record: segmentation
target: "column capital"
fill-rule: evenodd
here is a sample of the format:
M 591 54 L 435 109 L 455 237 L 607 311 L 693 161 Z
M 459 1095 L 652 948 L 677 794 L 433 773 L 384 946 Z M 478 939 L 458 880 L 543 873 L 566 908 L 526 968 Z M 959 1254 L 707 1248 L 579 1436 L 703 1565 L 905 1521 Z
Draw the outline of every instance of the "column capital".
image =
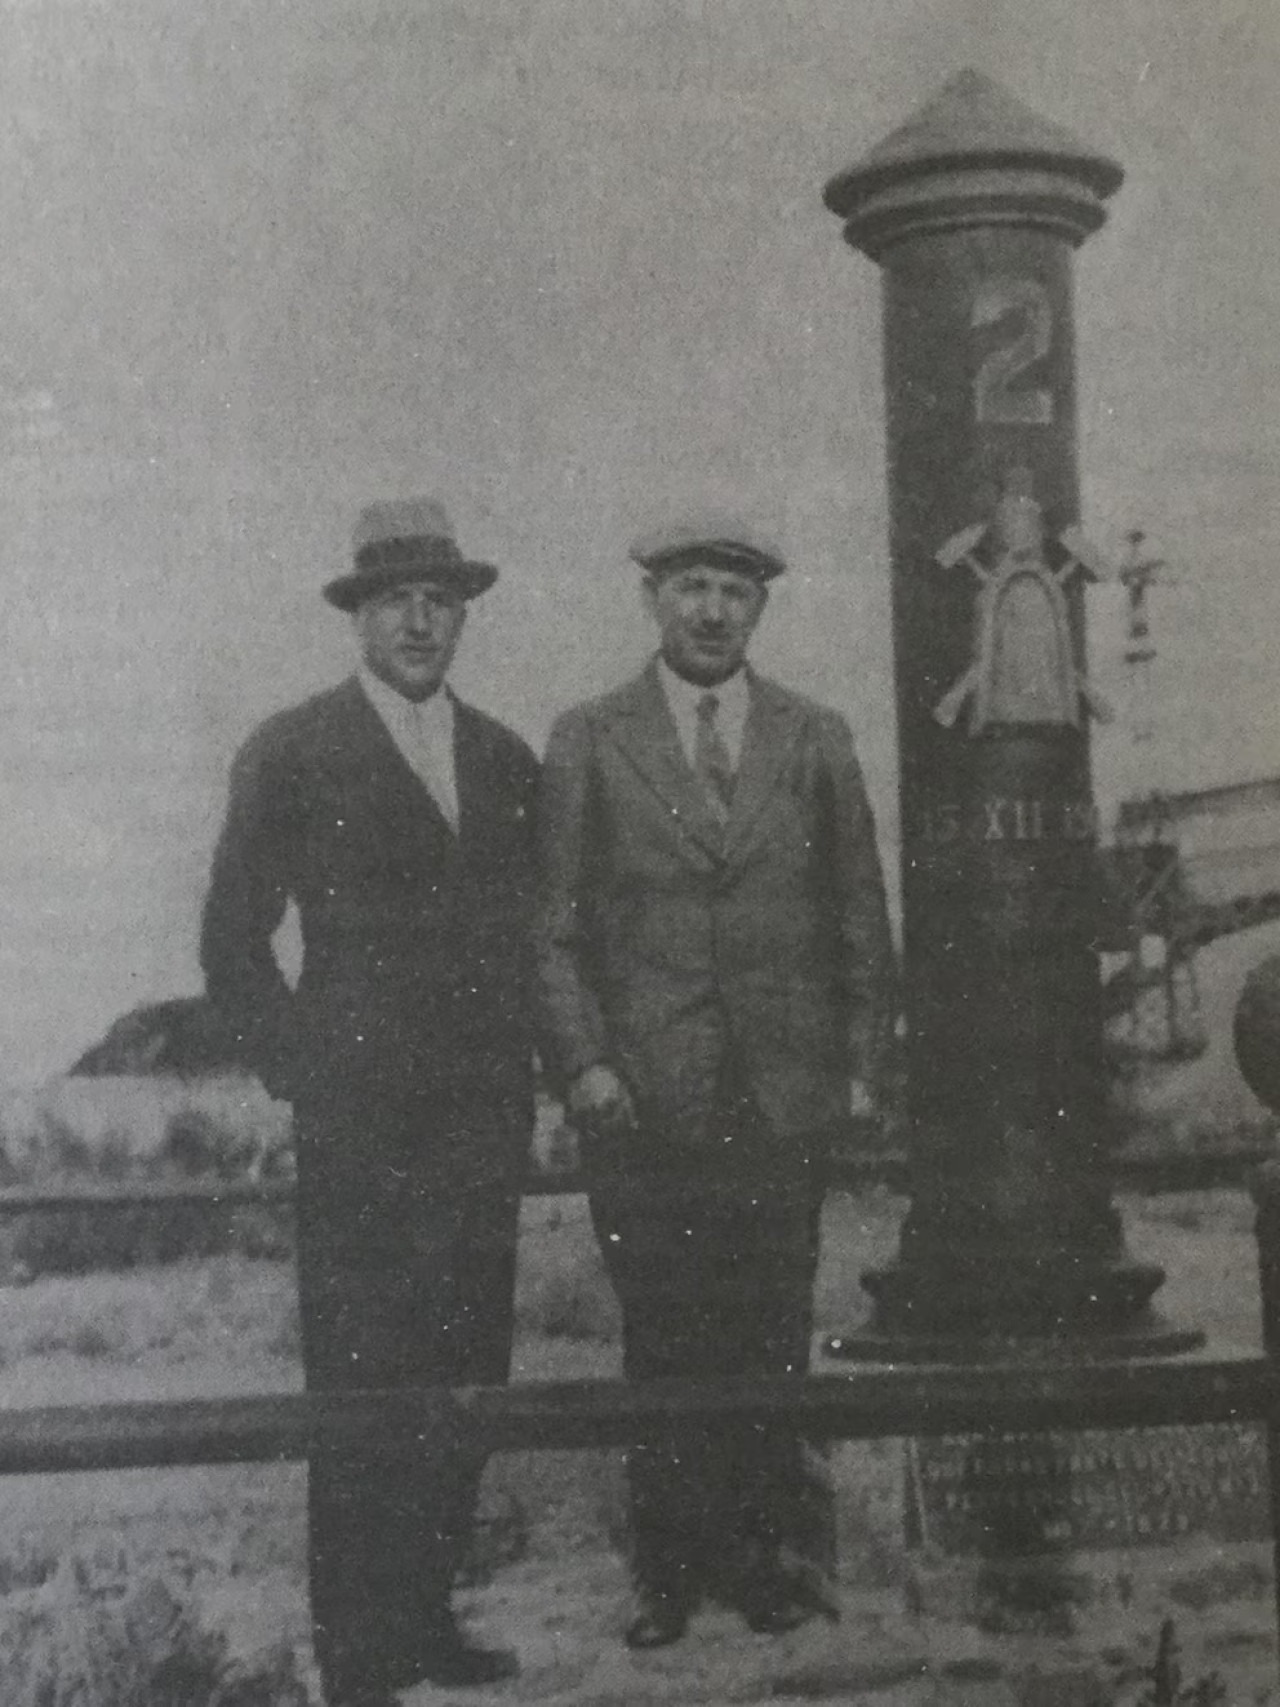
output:
M 1011 225 L 1044 229 L 1078 245 L 1106 220 L 1104 202 L 1123 182 L 1123 170 L 1117 163 L 1087 147 L 1066 129 L 1042 118 L 981 72 L 966 68 L 949 80 L 929 102 L 852 166 L 832 178 L 824 188 L 824 204 L 845 221 L 845 240 L 878 262 L 897 241 L 923 234 L 978 226 Z

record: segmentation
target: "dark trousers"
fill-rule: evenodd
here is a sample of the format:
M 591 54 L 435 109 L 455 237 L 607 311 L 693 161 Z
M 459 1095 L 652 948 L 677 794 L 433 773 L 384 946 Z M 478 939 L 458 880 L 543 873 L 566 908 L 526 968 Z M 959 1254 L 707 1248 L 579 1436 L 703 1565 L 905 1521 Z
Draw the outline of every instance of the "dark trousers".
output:
M 594 1226 L 622 1308 L 625 1374 L 628 1380 L 803 1374 L 809 1367 L 813 1286 L 818 1256 L 820 1193 L 799 1163 L 800 1179 L 740 1185 L 674 1161 L 665 1169 L 655 1144 L 621 1190 L 602 1182 L 590 1193 Z M 693 1605 L 707 1592 L 734 1603 L 785 1559 L 828 1570 L 832 1553 L 830 1493 L 821 1456 L 785 1423 L 767 1427 L 714 1422 L 693 1426 L 674 1421 L 627 1454 L 634 1574 L 639 1589 Z M 755 1115 L 739 1102 L 732 1110 L 748 1163 Z M 604 1164 L 621 1170 L 625 1159 L 614 1153 Z
M 313 1179 L 300 1144 L 299 1278 L 304 1361 L 308 1389 L 329 1390 L 504 1382 L 509 1376 L 519 1196 L 514 1190 L 454 1191 L 388 1217 L 382 1224 L 367 1213 L 356 1240 L 349 1225 L 331 1225 L 339 1210 Z M 326 1691 L 336 1697 L 357 1687 L 404 1685 L 422 1674 L 420 1659 L 448 1617 L 452 1582 L 470 1533 L 483 1459 L 462 1442 L 425 1442 L 396 1452 L 371 1440 L 365 1449 L 313 1454 L 309 1474 L 309 1569 L 314 1648 Z

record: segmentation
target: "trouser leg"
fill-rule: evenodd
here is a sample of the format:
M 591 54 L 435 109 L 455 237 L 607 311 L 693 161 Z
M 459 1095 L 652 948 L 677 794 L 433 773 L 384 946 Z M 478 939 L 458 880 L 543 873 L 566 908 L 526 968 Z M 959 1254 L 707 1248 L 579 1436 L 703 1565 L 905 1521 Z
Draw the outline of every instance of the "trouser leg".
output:
M 808 1370 L 818 1241 L 818 1201 L 808 1190 L 764 1194 L 698 1193 L 692 1188 L 678 1212 L 647 1215 L 628 1206 L 596 1205 L 603 1247 L 622 1305 L 626 1377 L 633 1381 L 802 1374 Z M 794 1561 L 829 1575 L 834 1563 L 833 1503 L 823 1454 L 786 1423 L 755 1425 L 712 1420 L 701 1424 L 674 1422 L 627 1454 L 635 1574 L 639 1586 L 670 1594 L 710 1589 L 734 1599 L 746 1578 Z
M 818 1240 L 818 1202 L 808 1187 L 767 1192 L 708 1190 L 691 1181 L 683 1192 L 667 1179 L 649 1204 L 632 1194 L 593 1193 L 593 1216 L 623 1313 L 624 1371 L 629 1381 L 802 1374 L 808 1367 Z M 834 1550 L 830 1492 L 821 1473 L 821 1458 L 791 1426 L 673 1420 L 627 1453 L 634 1575 L 639 1589 L 695 1602 L 707 1588 L 734 1599 L 745 1579 L 775 1567 L 784 1556 L 810 1560 L 827 1571 Z
M 326 1688 L 337 1696 L 356 1685 L 411 1679 L 418 1668 L 417 1655 L 430 1647 L 433 1631 L 448 1625 L 453 1577 L 470 1530 L 483 1460 L 466 1441 L 441 1440 L 393 1450 L 372 1440 L 366 1448 L 314 1454 L 309 1473 L 309 1562 L 315 1650 Z M 379 1267 L 333 1262 L 315 1239 L 302 1238 L 300 1267 L 304 1353 L 308 1385 L 319 1389 L 385 1388 L 506 1379 L 509 1368 L 517 1199 L 505 1198 L 441 1207 L 391 1252 L 381 1250 Z
M 690 1294 L 689 1259 L 679 1207 L 673 1211 L 666 1199 L 656 1205 L 634 1196 L 601 1190 L 592 1194 L 591 1208 L 601 1246 L 621 1307 L 625 1378 L 636 1383 L 690 1375 L 697 1371 L 698 1299 Z M 626 1454 L 633 1578 L 639 1591 L 692 1605 L 700 1598 L 705 1574 L 709 1518 L 707 1465 L 711 1434 L 705 1426 L 674 1419 L 656 1425 L 648 1438 L 629 1447 Z
M 816 1195 L 803 1188 L 723 1201 L 716 1205 L 705 1241 L 714 1272 L 707 1289 L 723 1300 L 718 1331 L 707 1355 L 710 1374 L 779 1376 L 807 1373 L 812 1329 L 812 1291 L 817 1265 L 819 1204 Z M 784 1562 L 808 1565 L 826 1576 L 834 1566 L 834 1511 L 824 1454 L 785 1421 L 770 1424 L 734 1425 L 726 1429 L 717 1467 L 717 1487 L 731 1592 L 735 1573 L 768 1573 Z
M 446 1235 L 451 1246 L 448 1326 L 438 1340 L 434 1361 L 442 1373 L 435 1378 L 452 1383 L 497 1385 L 509 1379 L 514 1323 L 514 1296 L 520 1195 L 493 1193 L 464 1200 Z M 434 1495 L 441 1556 L 447 1567 L 446 1595 L 470 1545 L 480 1484 L 487 1456 L 465 1437 L 453 1443 L 441 1457 Z M 428 1264 L 420 1284 L 431 1286 L 432 1264 Z M 425 1300 L 418 1309 L 425 1314 Z
M 435 1455 L 381 1445 L 372 1439 L 366 1447 L 313 1453 L 308 1476 L 308 1532 L 311 1607 L 316 1658 L 327 1690 L 337 1696 L 356 1686 L 377 1683 L 392 1670 L 407 1627 L 439 1598 L 445 1586 L 435 1537 Z M 328 1390 L 398 1385 L 401 1334 L 409 1327 L 407 1275 L 393 1271 L 374 1273 L 343 1266 L 306 1278 L 303 1289 L 303 1332 L 308 1385 Z

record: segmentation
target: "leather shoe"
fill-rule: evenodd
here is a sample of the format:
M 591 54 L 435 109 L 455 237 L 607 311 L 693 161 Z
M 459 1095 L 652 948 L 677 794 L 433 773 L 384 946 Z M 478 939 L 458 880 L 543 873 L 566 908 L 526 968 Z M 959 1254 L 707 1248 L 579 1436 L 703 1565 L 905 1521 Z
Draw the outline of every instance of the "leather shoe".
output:
M 450 1621 L 419 1646 L 413 1660 L 396 1667 L 390 1681 L 395 1688 L 404 1689 L 426 1681 L 444 1687 L 466 1687 L 498 1683 L 517 1676 L 519 1669 L 517 1656 L 511 1650 L 488 1648 L 470 1642 L 458 1625 Z
M 834 1622 L 839 1622 L 839 1609 L 817 1586 L 802 1575 L 777 1569 L 756 1576 L 746 1586 L 739 1602 L 739 1608 L 749 1629 L 758 1634 L 781 1635 L 796 1629 L 817 1615 Z
M 669 1595 L 657 1594 L 641 1594 L 635 1615 L 625 1630 L 625 1642 L 630 1649 L 642 1651 L 658 1649 L 673 1644 L 682 1638 L 687 1631 L 690 1613 L 686 1603 Z
M 434 1649 L 427 1655 L 419 1677 L 416 1681 L 427 1681 L 435 1685 L 460 1687 L 493 1684 L 514 1678 L 520 1672 L 516 1654 L 508 1649 L 487 1648 L 461 1641 L 455 1647 Z

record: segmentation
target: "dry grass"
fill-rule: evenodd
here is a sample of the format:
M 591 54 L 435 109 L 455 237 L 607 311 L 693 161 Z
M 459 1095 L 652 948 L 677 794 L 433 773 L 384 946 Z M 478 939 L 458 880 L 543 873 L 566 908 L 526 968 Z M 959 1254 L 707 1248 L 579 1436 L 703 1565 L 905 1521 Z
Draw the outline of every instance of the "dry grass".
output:
M 103 1364 L 171 1366 L 215 1359 L 254 1368 L 297 1364 L 298 1344 L 295 1282 L 290 1262 L 229 1255 L 77 1277 L 51 1274 L 0 1292 L 0 1370 L 26 1359 L 64 1355 Z M 1162 1262 L 1170 1271 L 1165 1308 L 1207 1322 L 1215 1336 L 1256 1343 L 1259 1334 L 1251 1204 L 1242 1191 L 1126 1199 L 1125 1212 L 1135 1254 Z M 589 1349 L 617 1344 L 619 1316 L 582 1198 L 532 1198 L 524 1206 L 516 1300 L 517 1334 L 523 1341 Z M 846 1331 L 866 1320 L 869 1302 L 858 1277 L 892 1255 L 904 1202 L 885 1190 L 832 1197 L 825 1213 L 822 1261 L 815 1291 L 816 1326 L 820 1332 Z
M 139 1568 L 126 1552 L 113 1557 L 70 1555 L 43 1582 L 7 1596 L 7 1619 L 0 1628 L 0 1658 L 7 1702 L 35 1707 L 275 1707 L 308 1707 L 309 1695 L 292 1650 L 283 1645 L 247 1658 L 233 1655 L 226 1633 L 205 1625 L 187 1584 Z
M 11 1478 L 0 1482 L 0 1703 L 8 1707 L 115 1707 L 125 1701 L 189 1707 L 302 1707 L 310 1674 L 307 1656 L 301 1474 L 297 1467 L 247 1466 L 80 1477 Z M 300 1380 L 290 1265 L 229 1256 L 76 1279 L 50 1276 L 0 1294 L 0 1405 L 295 1388 Z M 495 1566 L 523 1557 L 522 1572 L 564 1573 L 574 1561 L 606 1559 L 622 1540 L 625 1508 L 616 1453 L 507 1454 L 489 1467 L 474 1580 L 486 1581 Z M 534 1199 L 526 1203 L 520 1281 L 517 1367 L 522 1379 L 617 1373 L 616 1313 L 581 1200 Z M 1173 1312 L 1211 1313 L 1240 1341 L 1253 1332 L 1252 1253 L 1248 1209 L 1240 1195 L 1126 1203 L 1136 1249 L 1170 1264 Z M 841 1549 L 851 1593 L 900 1597 L 907 1572 L 901 1541 L 900 1454 L 894 1442 L 841 1447 Z M 822 1328 L 846 1327 L 865 1312 L 857 1273 L 892 1253 L 902 1201 L 880 1192 L 831 1200 L 817 1303 Z M 608 1578 L 605 1603 L 581 1606 L 533 1596 L 542 1616 L 566 1617 L 584 1651 L 613 1651 L 620 1578 Z M 1149 1663 L 1156 1625 L 1146 1611 L 1136 1646 Z M 728 1699 L 705 1692 L 680 1696 L 677 1666 L 670 1699 Z M 497 1587 L 527 1580 L 504 1571 Z M 1215 1608 L 1204 1627 L 1216 1631 L 1222 1619 Z M 699 1648 L 686 1663 L 711 1663 Z M 570 1337 L 547 1337 L 556 1324 Z
M 308 1678 L 300 1470 L 249 1466 L 104 1476 L 8 1479 L 0 1487 L 0 1705 L 6 1707 L 304 1707 Z M 225 1231 L 209 1256 L 209 1223 L 118 1219 L 109 1235 L 87 1217 L 27 1224 L 28 1284 L 0 1289 L 0 1406 L 297 1389 L 301 1379 L 295 1287 L 284 1238 L 266 1258 Z M 64 1082 L 21 1106 L 0 1106 L 1 1174 L 32 1183 L 114 1178 L 239 1177 L 288 1167 L 288 1130 L 280 1109 L 240 1082 L 181 1088 L 163 1083 L 68 1091 Z M 529 1198 L 524 1207 L 517 1299 L 517 1379 L 618 1374 L 618 1313 L 582 1199 Z M 509 1454 L 490 1465 L 472 1580 L 485 1582 L 495 1567 L 523 1557 L 527 1569 L 552 1571 L 622 1543 L 625 1508 L 617 1453 Z M 1257 1343 L 1256 1275 L 1248 1200 L 1240 1193 L 1125 1201 L 1133 1252 L 1170 1268 L 1164 1307 L 1238 1344 Z M 904 1575 L 896 1443 L 843 1447 L 842 1554 L 850 1582 L 869 1592 L 899 1593 Z M 859 1274 L 893 1255 L 903 1201 L 882 1190 L 830 1199 L 814 1307 L 820 1332 L 855 1329 L 869 1313 Z
M 285 1263 L 253 1261 L 231 1255 L 133 1271 L 112 1271 L 85 1278 L 50 1276 L 6 1294 L 6 1308 L 0 1318 L 0 1369 L 10 1369 L 24 1359 L 63 1355 L 138 1368 L 145 1363 L 153 1367 L 232 1359 L 250 1368 L 297 1360 L 298 1350 L 296 1291 L 291 1267 Z
M 234 1074 L 190 1082 L 173 1078 L 53 1079 L 33 1093 L 15 1093 L 0 1101 L 0 1183 L 72 1192 L 101 1185 L 143 1182 L 236 1181 L 288 1176 L 292 1169 L 289 1109 L 270 1100 L 255 1082 Z M 0 1224 L 0 1273 L 16 1278 L 51 1273 L 85 1273 L 234 1251 L 252 1255 L 286 1254 L 291 1247 L 290 1211 L 270 1206 L 208 1207 L 172 1204 L 97 1211 L 36 1211 L 7 1216 Z

